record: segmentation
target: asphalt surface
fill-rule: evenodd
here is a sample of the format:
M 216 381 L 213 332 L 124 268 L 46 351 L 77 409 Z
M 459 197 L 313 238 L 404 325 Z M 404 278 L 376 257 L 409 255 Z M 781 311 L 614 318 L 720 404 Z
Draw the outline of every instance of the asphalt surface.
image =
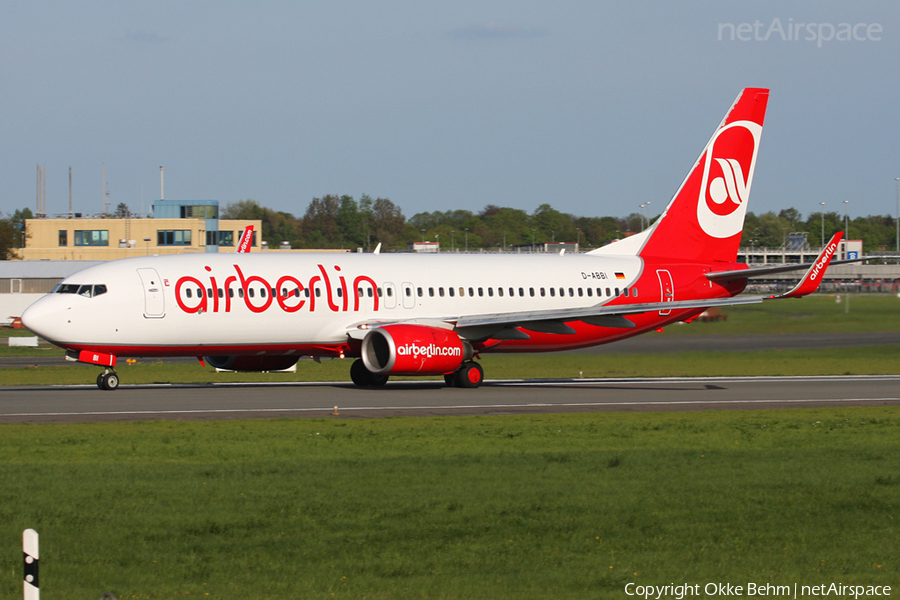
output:
M 437 382 L 396 382 L 382 388 L 362 389 L 346 383 L 159 385 L 123 385 L 114 392 L 102 392 L 94 386 L 0 387 L 0 423 L 54 423 L 155 420 L 211 420 L 278 417 L 361 418 L 397 416 L 472 415 L 621 411 L 675 411 L 829 406 L 900 405 L 900 376 L 836 376 L 832 377 L 690 378 L 543 380 L 489 381 L 477 390 L 448 388 Z

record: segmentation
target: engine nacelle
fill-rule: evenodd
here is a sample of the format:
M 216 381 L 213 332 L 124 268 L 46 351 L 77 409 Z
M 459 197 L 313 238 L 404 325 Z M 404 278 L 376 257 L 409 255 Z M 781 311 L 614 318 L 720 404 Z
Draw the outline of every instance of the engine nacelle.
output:
M 299 356 L 271 355 L 264 355 L 262 356 L 250 355 L 248 356 L 204 356 L 204 360 L 211 366 L 218 369 L 249 372 L 276 371 L 288 369 L 294 366 L 298 362 Z
M 453 331 L 429 326 L 400 324 L 381 327 L 371 330 L 363 340 L 361 349 L 363 363 L 370 372 L 377 375 L 443 375 L 456 371 L 464 361 L 472 358 L 472 348 Z

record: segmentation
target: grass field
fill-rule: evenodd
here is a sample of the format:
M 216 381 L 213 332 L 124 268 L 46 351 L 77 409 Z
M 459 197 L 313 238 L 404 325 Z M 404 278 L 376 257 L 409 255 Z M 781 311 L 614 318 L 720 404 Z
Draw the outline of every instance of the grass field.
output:
M 140 599 L 195 597 L 244 598 L 624 598 L 623 585 L 722 582 L 898 584 L 900 575 L 900 416 L 894 408 L 860 408 L 737 412 L 603 414 L 358 420 L 267 420 L 202 423 L 157 422 L 84 425 L 3 426 L 0 445 L 0 596 L 14 598 L 21 594 L 21 530 L 33 526 L 41 535 L 41 574 L 43 598 L 95 598 L 105 591 Z
M 720 353 L 710 352 L 686 352 L 663 354 L 642 354 L 602 355 L 586 354 L 486 355 L 481 360 L 487 379 L 607 377 L 722 376 L 830 375 L 896 374 L 900 369 L 900 346 L 854 348 L 851 353 L 844 349 L 826 349 Z M 325 360 L 320 365 L 305 359 L 298 364 L 296 373 L 217 373 L 211 368 L 201 368 L 199 364 L 169 364 L 149 361 L 132 365 L 122 364 L 117 369 L 123 384 L 288 381 L 349 381 L 350 360 Z M 18 385 L 93 384 L 101 368 L 75 363 L 49 367 L 0 368 L 0 385 Z M 398 381 L 411 378 L 391 378 Z

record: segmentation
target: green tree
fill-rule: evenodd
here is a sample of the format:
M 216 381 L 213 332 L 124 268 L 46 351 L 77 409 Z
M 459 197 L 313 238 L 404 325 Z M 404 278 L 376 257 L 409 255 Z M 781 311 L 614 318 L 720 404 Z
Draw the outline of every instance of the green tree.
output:
M 406 220 L 400 208 L 389 199 L 378 197 L 372 205 L 372 229 L 375 240 L 382 243 L 386 248 L 398 248 L 404 243 L 404 227 Z
M 20 243 L 21 234 L 17 230 L 12 218 L 0 219 L 0 260 L 9 260 L 15 258 L 14 250 Z

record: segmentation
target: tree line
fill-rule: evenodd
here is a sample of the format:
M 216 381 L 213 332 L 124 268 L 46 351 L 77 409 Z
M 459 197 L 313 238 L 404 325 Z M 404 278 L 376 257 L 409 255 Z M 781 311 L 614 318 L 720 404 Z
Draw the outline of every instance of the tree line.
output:
M 521 209 L 488 205 L 478 213 L 466 210 L 420 212 L 407 219 L 400 208 L 389 199 L 361 196 L 358 201 L 348 195 L 326 195 L 311 201 L 302 217 L 266 208 L 252 199 L 230 204 L 222 211 L 221 218 L 240 219 L 258 219 L 262 221 L 262 238 L 275 248 L 282 242 L 289 242 L 293 248 L 337 248 L 370 250 L 380 242 L 384 249 L 406 249 L 408 243 L 419 241 L 439 242 L 442 250 L 483 248 L 491 250 L 508 249 L 513 246 L 554 242 L 579 242 L 582 247 L 599 247 L 641 231 L 658 217 L 635 212 L 623 217 L 585 217 L 564 213 L 547 204 L 540 205 L 531 213 Z M 791 207 L 778 212 L 746 213 L 741 246 L 778 248 L 787 245 L 791 234 L 802 234 L 811 248 L 822 246 L 823 225 L 826 242 L 835 232 L 845 229 L 844 215 L 834 212 L 813 212 L 805 220 L 799 211 Z M 888 214 L 848 219 L 849 238 L 863 240 L 866 251 L 896 249 L 896 220 Z
M 262 239 L 275 249 L 284 241 L 296 248 L 335 248 L 372 250 L 379 242 L 385 250 L 405 250 L 408 243 L 422 240 L 440 243 L 442 250 L 486 249 L 495 251 L 521 245 L 555 242 L 579 242 L 583 248 L 599 247 L 642 230 L 659 217 L 634 212 L 624 217 L 585 217 L 564 213 L 542 203 L 533 212 L 490 204 L 477 213 L 466 210 L 420 212 L 407 219 L 399 206 L 387 198 L 362 195 L 358 200 L 351 196 L 331 194 L 313 198 L 300 218 L 288 212 L 272 210 L 251 199 L 228 204 L 220 213 L 222 219 L 259 219 L 262 223 Z M 805 218 L 794 207 L 777 212 L 746 213 L 741 246 L 778 248 L 786 245 L 791 234 L 802 233 L 812 248 L 822 246 L 822 227 L 826 239 L 845 227 L 844 215 L 837 212 L 813 212 Z M 875 215 L 849 219 L 849 238 L 863 240 L 866 252 L 897 248 L 896 222 L 891 215 Z M 0 259 L 11 259 L 13 249 L 23 246 L 23 220 L 34 218 L 30 209 L 26 208 L 0 219 Z M 126 204 L 119 204 L 115 216 L 126 217 L 129 213 Z

